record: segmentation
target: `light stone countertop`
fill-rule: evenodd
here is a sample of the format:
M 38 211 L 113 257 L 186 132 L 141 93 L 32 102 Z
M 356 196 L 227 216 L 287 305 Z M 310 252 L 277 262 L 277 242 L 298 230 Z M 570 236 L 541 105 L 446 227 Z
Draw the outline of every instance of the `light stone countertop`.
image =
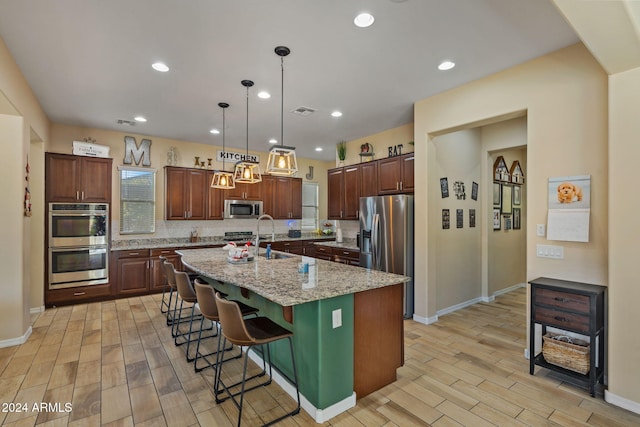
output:
M 261 256 L 252 262 L 244 264 L 232 264 L 227 261 L 228 252 L 219 248 L 211 249 L 191 249 L 179 250 L 183 263 L 198 273 L 213 279 L 248 289 L 265 298 L 282 306 L 290 306 L 393 285 L 409 281 L 410 277 L 356 267 L 334 262 L 274 251 L 272 252 L 289 256 L 289 258 L 268 260 Z M 298 262 L 310 262 L 309 273 L 298 273 Z
M 315 245 L 325 246 L 334 248 L 338 248 L 356 251 L 360 250 L 357 244 L 356 239 L 345 239 L 339 243 L 335 241 L 319 242 L 315 242 Z

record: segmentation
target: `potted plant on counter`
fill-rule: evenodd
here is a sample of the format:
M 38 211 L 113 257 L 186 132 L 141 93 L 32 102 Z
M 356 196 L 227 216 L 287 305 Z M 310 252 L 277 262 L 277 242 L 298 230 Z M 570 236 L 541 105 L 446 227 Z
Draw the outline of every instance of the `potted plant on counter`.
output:
M 346 158 L 346 151 L 347 147 L 346 145 L 346 141 L 340 141 L 337 145 L 337 153 L 339 161 L 339 165 L 342 166 L 344 165 L 344 162 Z

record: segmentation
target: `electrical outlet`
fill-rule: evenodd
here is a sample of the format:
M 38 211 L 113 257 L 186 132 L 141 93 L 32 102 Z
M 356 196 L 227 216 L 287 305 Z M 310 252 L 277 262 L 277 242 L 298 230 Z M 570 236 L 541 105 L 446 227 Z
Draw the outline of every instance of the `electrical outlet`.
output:
M 332 324 L 333 328 L 337 328 L 342 326 L 342 311 L 341 309 L 337 309 L 332 311 Z
M 537 224 L 536 229 L 536 235 L 539 237 L 544 237 L 545 235 L 545 224 Z

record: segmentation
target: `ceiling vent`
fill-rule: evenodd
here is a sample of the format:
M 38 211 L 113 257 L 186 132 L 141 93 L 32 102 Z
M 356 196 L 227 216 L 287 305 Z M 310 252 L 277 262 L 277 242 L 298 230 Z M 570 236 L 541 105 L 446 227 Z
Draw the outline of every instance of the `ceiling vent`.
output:
M 136 125 L 135 121 L 122 119 L 118 119 L 117 122 L 118 124 L 123 125 L 127 125 L 134 126 Z
M 291 111 L 292 113 L 303 116 L 307 116 L 315 112 L 316 110 L 314 109 L 302 106 Z

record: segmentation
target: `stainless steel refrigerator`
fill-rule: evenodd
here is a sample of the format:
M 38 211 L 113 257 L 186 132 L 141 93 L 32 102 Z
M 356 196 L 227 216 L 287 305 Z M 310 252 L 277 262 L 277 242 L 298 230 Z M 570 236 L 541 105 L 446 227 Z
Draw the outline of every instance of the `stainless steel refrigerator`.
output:
M 360 266 L 377 270 L 399 274 L 412 277 L 411 281 L 405 284 L 404 318 L 410 318 L 414 315 L 414 201 L 412 195 L 391 195 L 387 196 L 361 197 L 360 202 L 359 218 L 360 228 L 359 240 L 360 248 Z

